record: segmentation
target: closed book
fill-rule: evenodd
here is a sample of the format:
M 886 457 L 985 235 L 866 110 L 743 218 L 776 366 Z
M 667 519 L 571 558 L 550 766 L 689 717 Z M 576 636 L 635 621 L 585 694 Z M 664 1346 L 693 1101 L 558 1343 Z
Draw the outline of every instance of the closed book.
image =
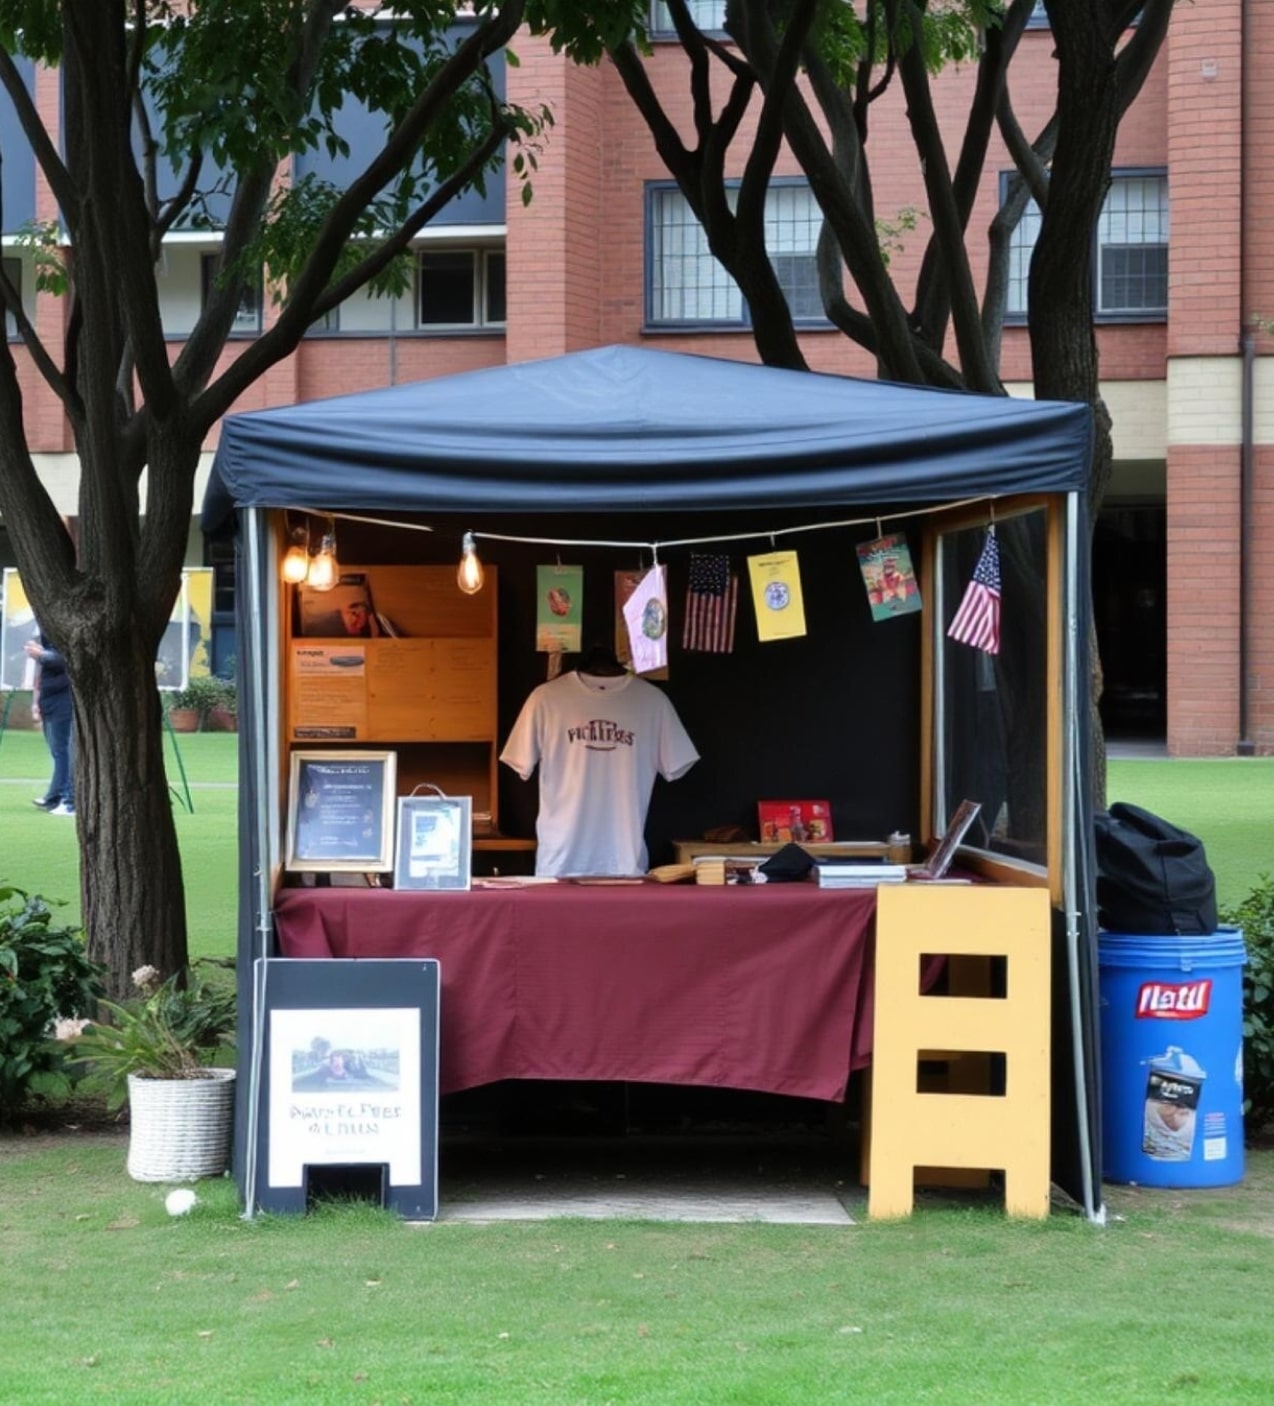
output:
M 883 863 L 848 863 L 829 861 L 819 863 L 815 866 L 814 875 L 815 882 L 821 887 L 870 887 L 885 883 L 903 883 L 907 877 L 907 866 Z

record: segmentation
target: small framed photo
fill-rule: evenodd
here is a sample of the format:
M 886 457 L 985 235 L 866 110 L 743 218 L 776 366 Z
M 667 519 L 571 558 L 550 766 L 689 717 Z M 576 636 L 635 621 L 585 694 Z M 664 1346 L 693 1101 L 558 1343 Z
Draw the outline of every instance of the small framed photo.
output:
M 472 841 L 471 797 L 461 797 L 413 795 L 399 798 L 396 855 L 394 867 L 394 888 L 407 890 L 466 890 L 470 889 Z
M 289 819 L 286 868 L 295 871 L 337 872 L 341 871 L 386 872 L 393 870 L 393 824 L 396 793 L 396 753 L 389 751 L 351 750 L 294 750 L 290 756 Z

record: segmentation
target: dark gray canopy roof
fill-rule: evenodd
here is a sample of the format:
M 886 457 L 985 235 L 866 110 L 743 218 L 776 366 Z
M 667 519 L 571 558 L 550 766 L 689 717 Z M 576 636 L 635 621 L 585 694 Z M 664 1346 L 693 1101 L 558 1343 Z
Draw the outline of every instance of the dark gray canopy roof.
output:
M 425 511 L 630 512 L 916 501 L 1086 488 L 1091 416 L 1087 405 L 1013 399 L 852 379 L 624 346 L 611 347 L 225 418 L 204 506 L 204 529 L 216 530 L 236 507 L 307 507 Z

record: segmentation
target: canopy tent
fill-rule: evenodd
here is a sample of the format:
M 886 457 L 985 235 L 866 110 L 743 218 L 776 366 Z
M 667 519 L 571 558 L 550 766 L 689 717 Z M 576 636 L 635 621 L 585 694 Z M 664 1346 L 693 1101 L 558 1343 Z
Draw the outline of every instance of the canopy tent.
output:
M 1054 1065 L 1054 1179 L 1095 1218 L 1100 1217 L 1100 1117 L 1096 1079 L 1095 929 L 1085 728 L 1088 537 L 1085 507 L 1091 440 L 1089 407 L 906 387 L 628 347 L 609 348 L 226 418 L 204 505 L 204 529 L 215 533 L 237 516 L 240 532 L 241 809 L 242 861 L 240 985 L 248 1009 L 253 959 L 270 953 L 270 877 L 278 860 L 269 836 L 277 827 L 277 717 L 278 645 L 271 622 L 278 589 L 270 558 L 267 513 L 286 508 L 361 513 L 473 515 L 538 515 L 533 530 L 546 537 L 545 514 L 718 514 L 723 510 L 807 511 L 808 519 L 836 519 L 844 509 L 1060 494 L 1065 522 L 1064 654 L 1064 884 L 1055 964 L 1059 996 Z M 620 536 L 650 537 L 648 517 Z
M 320 506 L 333 509 L 556 512 L 663 512 L 673 509 L 716 511 L 726 498 L 737 507 L 810 506 L 1085 490 L 1091 428 L 1086 407 L 930 390 L 618 346 L 226 418 L 205 501 L 204 530 L 215 531 L 235 508 Z

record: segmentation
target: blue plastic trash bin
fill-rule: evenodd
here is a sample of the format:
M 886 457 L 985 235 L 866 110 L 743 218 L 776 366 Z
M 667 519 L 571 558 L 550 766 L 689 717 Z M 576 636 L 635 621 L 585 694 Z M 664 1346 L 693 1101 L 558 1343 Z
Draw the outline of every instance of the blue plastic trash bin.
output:
M 1247 959 L 1242 930 L 1222 927 L 1209 936 L 1130 935 L 1101 932 L 1098 937 L 1102 1087 L 1103 1170 L 1106 1181 L 1161 1187 L 1205 1187 L 1241 1182 L 1244 1173 L 1242 1041 L 1242 968 Z

